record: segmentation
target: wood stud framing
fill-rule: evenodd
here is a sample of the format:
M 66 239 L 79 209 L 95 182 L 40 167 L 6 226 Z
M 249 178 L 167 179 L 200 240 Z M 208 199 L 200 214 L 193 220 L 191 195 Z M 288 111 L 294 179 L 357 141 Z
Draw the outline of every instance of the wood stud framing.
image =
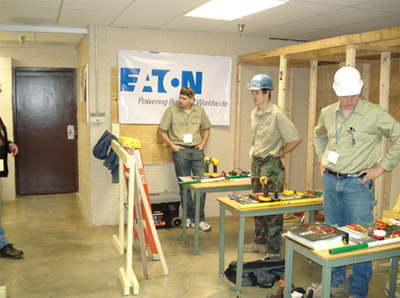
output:
M 388 109 L 389 103 L 390 69 L 390 58 L 400 58 L 400 26 L 386 29 L 362 33 L 347 35 L 315 41 L 246 54 L 239 57 L 239 63 L 242 67 L 246 65 L 271 66 L 279 66 L 279 84 L 278 105 L 285 110 L 286 100 L 287 68 L 298 67 L 310 68 L 309 114 L 308 123 L 307 150 L 306 186 L 309 190 L 313 188 L 314 170 L 315 166 L 314 162 L 315 158 L 313 143 L 313 132 L 316 121 L 316 113 L 317 81 L 318 65 L 325 65 L 334 64 L 356 66 L 356 62 L 362 64 L 362 73 L 364 84 L 362 97 L 369 101 L 370 76 L 371 62 L 381 59 L 380 74 L 379 99 L 380 104 L 383 108 Z M 390 173 L 385 173 L 386 178 L 380 177 L 376 184 L 376 199 L 379 205 L 375 210 L 375 217 L 380 218 L 383 209 L 388 209 Z M 387 151 L 387 141 L 384 142 L 382 153 Z

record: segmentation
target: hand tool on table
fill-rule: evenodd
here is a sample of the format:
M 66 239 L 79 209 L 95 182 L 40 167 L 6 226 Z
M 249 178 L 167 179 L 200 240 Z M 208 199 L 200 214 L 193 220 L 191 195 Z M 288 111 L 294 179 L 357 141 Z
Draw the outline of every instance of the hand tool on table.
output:
M 217 172 L 217 167 L 219 164 L 219 160 L 215 158 L 211 158 L 211 162 L 213 165 L 213 173 L 210 174 L 211 178 L 215 178 L 219 177 L 218 170 Z
M 179 181 L 178 183 L 181 185 L 185 184 L 189 184 L 205 182 L 213 182 L 221 180 L 224 180 L 237 179 L 250 177 L 247 175 L 240 175 L 238 176 L 231 176 L 225 177 L 209 178 L 201 179 L 185 181 Z
M 204 164 L 205 166 L 203 176 L 204 178 L 208 178 L 210 177 L 209 168 L 209 167 L 211 160 L 210 158 L 206 156 L 205 158 L 204 156 Z
M 342 247 L 337 248 L 329 249 L 329 253 L 331 254 L 335 254 L 339 253 L 352 251 L 355 250 L 369 247 L 373 247 L 385 245 L 400 242 L 400 237 L 398 238 L 394 238 L 378 241 L 353 245 L 349 245 Z
M 258 196 L 258 200 L 261 201 L 266 202 L 264 201 L 269 201 L 273 200 L 269 197 L 268 189 L 268 186 L 267 181 L 268 183 L 268 178 L 265 176 L 261 176 L 259 180 L 262 186 L 263 194 L 263 195 Z

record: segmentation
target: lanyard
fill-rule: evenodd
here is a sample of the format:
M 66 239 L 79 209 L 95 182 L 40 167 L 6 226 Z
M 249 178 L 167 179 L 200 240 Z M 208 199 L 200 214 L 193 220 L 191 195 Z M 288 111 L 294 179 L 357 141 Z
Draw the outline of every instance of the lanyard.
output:
M 184 119 L 187 131 L 188 131 L 188 123 L 190 112 L 187 114 L 187 119 L 185 116 L 185 112 L 182 110 L 181 109 L 183 118 Z

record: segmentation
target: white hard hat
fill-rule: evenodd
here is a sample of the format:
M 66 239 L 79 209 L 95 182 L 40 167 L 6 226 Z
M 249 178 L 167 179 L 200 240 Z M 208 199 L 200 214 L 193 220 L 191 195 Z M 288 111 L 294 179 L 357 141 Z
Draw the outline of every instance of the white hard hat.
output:
M 335 74 L 334 79 L 333 88 L 337 96 L 347 96 L 356 95 L 360 94 L 363 86 L 363 82 L 360 75 L 359 71 L 355 68 L 350 66 L 346 66 L 339 69 Z

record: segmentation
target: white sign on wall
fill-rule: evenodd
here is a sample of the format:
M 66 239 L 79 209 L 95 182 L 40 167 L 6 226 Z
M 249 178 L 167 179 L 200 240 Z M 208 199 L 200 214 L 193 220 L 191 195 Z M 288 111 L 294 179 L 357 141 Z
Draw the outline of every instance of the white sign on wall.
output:
M 122 50 L 118 50 L 118 99 L 119 123 L 146 124 L 159 124 L 163 116 L 165 109 L 174 104 L 178 103 L 180 89 L 186 85 L 195 90 L 195 104 L 204 108 L 210 120 L 213 125 L 229 125 L 232 63 L 232 57 L 227 57 L 184 54 Z

